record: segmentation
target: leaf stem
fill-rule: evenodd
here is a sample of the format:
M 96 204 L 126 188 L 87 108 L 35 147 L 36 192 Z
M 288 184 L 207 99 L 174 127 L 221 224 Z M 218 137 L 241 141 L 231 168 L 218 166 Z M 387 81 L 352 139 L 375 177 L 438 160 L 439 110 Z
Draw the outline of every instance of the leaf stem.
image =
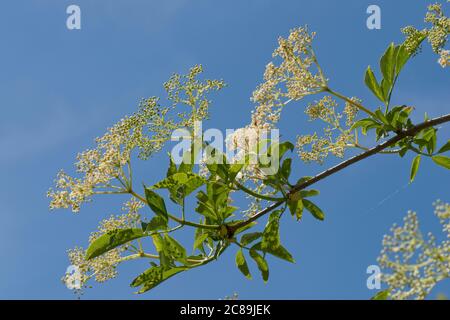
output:
M 328 87 L 326 87 L 325 86 L 324 91 L 329 93 L 347 102 L 361 110 L 365 112 L 371 116 L 375 118 L 377 118 L 376 117 L 375 113 L 374 113 L 365 107 L 361 104 L 352 100 L 345 96 L 335 91 L 334 91 Z
M 349 166 L 373 155 L 378 153 L 383 150 L 394 145 L 398 142 L 407 137 L 413 136 L 422 130 L 430 127 L 448 122 L 450 122 L 450 113 L 442 116 L 423 122 L 408 129 L 403 131 L 399 131 L 394 137 L 370 149 L 344 161 L 320 173 L 308 180 L 302 183 L 296 185 L 288 192 L 288 196 L 294 193 L 304 189 L 344 169 Z M 285 201 L 279 201 L 256 213 L 246 220 L 236 224 L 228 226 L 230 232 L 234 232 L 239 229 L 249 224 L 282 205 Z
M 187 225 L 193 227 L 205 229 L 210 229 L 217 230 L 221 229 L 219 225 L 214 225 L 200 224 L 186 220 L 181 219 L 169 213 L 168 212 L 168 217 L 182 225 Z M 146 199 L 132 190 L 129 190 L 128 193 L 129 193 L 144 203 L 148 205 L 148 203 Z
M 268 195 L 262 195 L 255 192 L 241 184 L 237 181 L 234 181 L 234 183 L 239 189 L 252 196 L 256 198 L 269 201 L 282 201 L 286 199 L 284 198 L 267 196 Z

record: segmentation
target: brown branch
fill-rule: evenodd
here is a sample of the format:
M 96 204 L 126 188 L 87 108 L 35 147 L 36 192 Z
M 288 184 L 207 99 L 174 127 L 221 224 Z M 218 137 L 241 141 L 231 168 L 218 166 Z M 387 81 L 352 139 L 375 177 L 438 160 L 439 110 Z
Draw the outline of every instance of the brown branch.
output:
M 450 121 L 450 114 L 449 114 L 426 121 L 410 128 L 410 129 L 398 132 L 394 137 L 362 153 L 340 163 L 318 174 L 312 178 L 300 184 L 296 185 L 289 191 L 288 196 L 298 191 L 302 190 L 347 167 L 366 158 L 378 153 L 383 150 L 395 144 L 406 137 L 414 136 L 422 130 L 433 126 L 445 123 Z M 258 212 L 246 220 L 234 225 L 228 227 L 228 231 L 232 234 L 238 229 L 243 227 L 256 220 L 273 210 L 282 205 L 286 201 L 278 201 Z

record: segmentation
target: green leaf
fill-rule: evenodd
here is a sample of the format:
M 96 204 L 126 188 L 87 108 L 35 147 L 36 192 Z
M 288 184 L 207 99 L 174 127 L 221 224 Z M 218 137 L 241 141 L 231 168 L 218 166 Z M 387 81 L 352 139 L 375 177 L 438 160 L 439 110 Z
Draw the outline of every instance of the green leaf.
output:
M 312 189 L 310 190 L 303 190 L 299 192 L 300 197 L 303 198 L 315 196 L 319 195 L 321 193 L 317 190 Z
M 145 191 L 146 199 L 150 207 L 157 215 L 162 217 L 163 218 L 167 221 L 168 219 L 168 215 L 165 204 L 164 199 L 155 192 L 149 189 L 150 188 L 145 188 Z
M 448 140 L 446 144 L 441 147 L 438 152 L 438 153 L 442 153 L 446 152 L 450 150 L 450 140 Z
M 239 229 L 235 230 L 234 235 L 237 235 L 253 227 L 258 222 L 254 221 L 250 223 L 248 223 L 248 224 L 238 228 Z M 241 222 L 245 220 L 238 220 L 227 224 L 230 226 L 233 226 L 233 224 Z
M 197 247 L 204 255 L 205 253 L 205 252 L 203 244 L 204 240 L 203 242 L 202 240 L 200 244 L 196 245 L 201 240 L 197 240 L 204 234 L 202 228 L 196 228 L 195 230 L 194 239 L 194 243 L 193 250 L 195 251 Z M 199 224 L 203 224 L 203 219 L 200 219 Z
M 439 155 L 435 155 L 437 156 L 433 156 L 432 159 L 435 163 L 445 168 L 450 170 L 450 157 Z
M 267 153 L 267 157 L 269 157 L 271 161 L 280 160 L 288 150 L 292 152 L 294 150 L 294 146 L 291 142 L 287 141 L 284 142 L 280 143 L 275 142 L 271 144 L 269 148 Z M 263 155 L 261 155 L 260 158 L 263 159 Z
M 351 130 L 357 129 L 357 128 L 361 127 L 361 131 L 363 135 L 366 135 L 368 130 L 374 128 L 381 127 L 382 125 L 373 119 L 371 118 L 367 118 L 359 120 L 352 125 Z
M 380 61 L 380 69 L 383 75 L 384 80 L 389 84 L 389 89 L 391 89 L 394 80 L 395 74 L 395 63 L 396 65 L 395 48 L 394 43 L 391 43 L 383 55 Z M 390 92 L 385 92 L 385 97 L 387 100 L 387 94 Z
M 176 165 L 173 160 L 170 154 L 169 155 L 169 167 L 167 171 L 166 177 L 169 177 L 176 173 L 177 173 L 177 169 Z
M 324 220 L 324 214 L 322 210 L 320 208 L 310 201 L 306 199 L 303 199 L 302 201 L 304 206 L 316 219 L 320 220 Z
M 86 252 L 86 259 L 89 260 L 99 256 L 119 246 L 144 236 L 142 229 L 134 228 L 128 229 L 117 229 L 106 233 L 101 236 L 93 241 L 89 246 Z
M 276 257 L 287 261 L 292 263 L 296 263 L 294 259 L 287 249 L 286 249 L 281 245 L 280 245 L 275 249 L 262 250 L 261 247 L 261 242 L 260 242 L 256 244 L 251 248 L 253 249 L 265 252 L 270 254 Z
M 262 236 L 262 233 L 260 232 L 252 232 L 254 233 L 249 233 L 242 235 L 241 239 L 240 241 L 241 245 L 245 246 L 254 241 L 258 239 Z
M 246 277 L 249 279 L 252 279 L 252 277 L 249 270 L 248 265 L 245 259 L 245 257 L 242 251 L 242 249 L 239 249 L 236 254 L 236 259 L 235 257 L 236 264 L 238 268 L 244 275 Z
M 166 178 L 152 186 L 152 189 L 168 189 L 171 195 L 171 199 L 178 204 L 182 204 L 182 199 L 184 198 L 201 186 L 206 183 L 206 179 L 205 179 L 197 174 L 190 172 L 178 172 Z
M 167 228 L 167 220 L 164 218 L 160 216 L 155 216 L 147 223 L 143 222 L 142 225 L 142 230 L 145 232 L 149 232 L 158 230 L 162 230 Z
M 421 155 L 418 155 L 413 159 L 411 167 L 410 179 L 410 183 L 414 181 L 416 175 L 420 164 L 421 159 Z
M 296 185 L 300 185 L 306 182 L 312 178 L 311 176 L 307 176 L 303 177 L 299 179 L 298 180 L 296 184 Z
M 383 113 L 380 109 L 377 109 L 375 112 L 375 114 L 380 121 L 384 124 L 386 125 L 390 125 L 389 121 L 387 119 Z
M 281 167 L 281 174 L 286 180 L 289 178 L 291 171 L 292 158 L 288 158 L 284 160 Z
M 200 249 L 203 247 L 203 242 L 210 236 L 206 233 L 203 233 L 197 236 L 194 242 L 194 243 L 193 250 Z
M 259 254 L 256 250 L 251 249 L 249 252 L 249 253 L 251 257 L 256 263 L 261 273 L 264 282 L 268 282 L 267 281 L 269 277 L 269 268 L 267 262 L 264 258 L 264 257 Z
M 297 192 L 289 199 L 287 205 L 288 203 L 289 211 L 290 211 L 292 216 L 295 216 L 299 221 L 302 217 L 303 213 L 303 206 L 302 197 L 300 196 L 300 192 Z
M 132 287 L 137 287 L 147 282 L 159 283 L 162 280 L 163 268 L 159 266 L 154 266 L 146 270 L 132 281 L 130 285 Z
M 269 248 L 273 249 L 277 248 L 280 244 L 279 229 L 280 211 L 278 210 L 273 212 L 272 212 L 269 218 L 263 233 L 261 246 L 262 250 L 266 250 Z
M 133 287 L 142 286 L 142 288 L 136 293 L 141 294 L 146 292 L 160 284 L 160 283 L 181 272 L 186 270 L 186 267 L 174 267 L 170 269 L 166 270 L 159 266 L 155 266 L 148 269 L 143 273 L 133 280 L 133 281 L 130 285 Z
M 233 164 L 229 165 L 228 174 L 229 181 L 234 181 L 237 175 L 241 170 L 243 168 L 244 164 L 240 163 L 235 163 L 237 164 Z
M 372 92 L 377 98 L 383 102 L 385 102 L 384 96 L 381 88 L 377 81 L 375 76 L 369 65 L 366 71 L 365 78 L 365 83 L 366 85 Z
M 167 234 L 165 234 L 164 239 L 164 253 L 168 256 L 173 258 L 173 259 L 184 263 L 187 255 L 186 254 L 186 249 L 179 243 L 173 238 L 171 237 Z
M 371 299 L 372 300 L 387 300 L 389 296 L 390 290 L 388 289 L 386 290 L 380 291 L 374 295 Z
M 398 76 L 403 67 L 409 59 L 411 55 L 409 49 L 408 51 L 404 45 L 399 45 L 401 46 L 398 46 L 396 58 L 396 76 Z

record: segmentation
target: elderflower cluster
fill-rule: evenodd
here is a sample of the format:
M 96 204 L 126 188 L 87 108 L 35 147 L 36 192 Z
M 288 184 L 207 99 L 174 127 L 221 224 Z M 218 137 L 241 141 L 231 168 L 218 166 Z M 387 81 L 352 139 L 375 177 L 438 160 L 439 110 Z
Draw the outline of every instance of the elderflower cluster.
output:
M 440 53 L 440 58 L 438 59 L 438 63 L 444 68 L 450 65 L 450 50 L 441 50 Z
M 76 247 L 67 251 L 70 264 L 77 267 L 77 273 L 76 280 L 79 281 L 80 288 L 86 287 L 86 282 L 92 278 L 101 283 L 116 277 L 117 273 L 116 267 L 121 262 L 122 254 L 129 248 L 125 245 L 118 247 L 90 260 L 86 260 L 86 250 L 80 247 Z M 139 210 L 144 204 L 134 199 L 125 203 L 122 209 L 124 214 L 116 216 L 113 215 L 108 218 L 101 221 L 98 227 L 97 231 L 91 233 L 89 240 L 89 244 L 108 232 L 120 229 L 132 228 L 138 227 L 140 220 Z M 61 280 L 70 285 L 74 279 L 73 275 L 67 274 Z
M 421 46 L 420 45 L 422 41 L 427 35 L 428 30 L 427 29 L 421 30 L 419 30 L 412 26 L 408 26 L 401 29 L 402 32 L 406 37 L 403 44 L 408 52 L 413 55 L 416 55 L 421 50 Z
M 162 147 L 163 142 L 169 138 L 171 125 L 163 120 L 164 115 L 168 112 L 168 108 L 161 108 L 158 104 L 158 98 L 150 98 L 141 102 L 138 112 L 121 120 L 107 131 L 105 135 L 96 139 L 96 148 L 87 150 L 77 155 L 76 170 L 82 178 L 75 178 L 70 176 L 63 171 L 59 172 L 55 181 L 56 190 L 50 189 L 47 195 L 51 198 L 50 209 L 63 208 L 71 208 L 73 212 L 78 212 L 82 203 L 89 200 L 94 193 L 96 188 L 109 188 L 113 179 L 123 177 L 123 166 L 129 163 L 132 150 L 136 148 L 140 150 L 140 157 L 145 158 L 157 151 Z M 156 133 L 151 139 L 146 133 L 146 128 Z
M 225 82 L 221 80 L 213 80 L 207 79 L 203 81 L 198 80 L 197 78 L 203 71 L 203 67 L 200 65 L 196 65 L 190 69 L 188 75 L 173 74 L 168 81 L 164 83 L 164 87 L 168 95 L 168 99 L 172 102 L 173 106 L 180 104 L 184 104 L 190 106 L 192 109 L 188 112 L 181 112 L 177 114 L 179 118 L 183 119 L 183 125 L 180 127 L 193 127 L 195 121 L 200 121 L 209 117 L 209 108 L 211 101 L 207 99 L 207 94 L 212 91 L 217 91 L 221 89 L 225 86 Z
M 404 219 L 404 226 L 398 226 L 394 225 L 391 230 L 392 235 L 386 235 L 383 240 L 383 248 L 379 257 L 378 262 L 383 269 L 381 279 L 389 286 L 390 292 L 389 296 L 393 299 L 424 299 L 438 282 L 450 277 L 450 230 L 450 204 L 439 201 L 435 205 L 435 214 L 439 219 L 443 227 L 443 230 L 448 238 L 437 245 L 435 237 L 429 233 L 427 238 L 420 232 L 418 219 L 416 213 L 410 211 Z
M 272 127 L 279 121 L 281 110 L 288 101 L 295 100 L 299 100 L 308 95 L 316 93 L 322 90 L 326 85 L 326 81 L 322 74 L 318 65 L 317 60 L 312 48 L 312 42 L 316 33 L 309 33 L 306 27 L 291 30 L 288 38 L 279 37 L 278 42 L 279 46 L 273 53 L 273 57 L 281 59 L 281 63 L 277 65 L 273 62 L 267 64 L 264 76 L 264 82 L 256 88 L 251 99 L 257 106 L 252 115 L 252 125 L 264 128 Z
M 225 142 L 227 146 L 227 150 L 235 153 L 234 158 L 229 160 L 233 163 L 237 163 L 243 160 L 246 155 L 256 155 L 257 147 L 261 140 L 261 135 L 262 129 L 252 126 L 241 128 L 236 130 L 232 133 L 227 136 Z
M 447 37 L 450 30 L 450 19 L 444 15 L 441 4 L 436 3 L 429 6 L 428 11 L 425 18 L 425 22 L 431 23 L 432 26 L 428 33 L 428 40 L 431 45 L 434 52 L 439 53 L 445 45 L 447 41 Z
M 442 9 L 442 4 L 436 3 L 428 6 L 428 10 L 425 17 L 424 21 L 431 24 L 431 27 L 427 29 L 419 30 L 412 26 L 405 27 L 401 30 L 406 36 L 404 43 L 407 50 L 412 54 L 416 54 L 420 49 L 420 44 L 425 37 L 427 39 L 435 53 L 440 55 L 438 62 L 442 67 L 446 67 L 448 64 L 448 50 L 444 49 L 448 39 L 448 34 L 450 31 L 450 19 L 446 17 Z
M 300 158 L 306 162 L 315 162 L 322 163 L 330 153 L 337 157 L 343 158 L 345 150 L 354 143 L 355 138 L 350 129 L 354 122 L 358 109 L 355 105 L 347 102 L 342 113 L 336 112 L 337 103 L 329 96 L 325 96 L 320 100 L 309 104 L 305 111 L 311 121 L 319 119 L 328 125 L 323 129 L 324 135 L 320 136 L 316 133 L 298 136 L 296 145 Z M 360 103 L 360 100 L 356 98 L 350 98 L 354 102 Z M 341 125 L 341 119 L 345 116 L 345 125 Z
M 203 71 L 201 65 L 191 68 L 188 75 L 184 76 L 174 74 L 164 86 L 173 105 L 169 107 L 163 107 L 159 105 L 159 99 L 155 97 L 142 100 L 136 113 L 121 120 L 107 131 L 105 135 L 96 139 L 96 147 L 77 154 L 76 171 L 82 177 L 71 177 L 63 171 L 59 172 L 55 181 L 56 190 L 50 189 L 47 194 L 50 199 L 50 209 L 65 208 L 71 208 L 73 212 L 78 212 L 82 203 L 89 201 L 93 194 L 113 190 L 122 189 L 128 180 L 129 168 L 124 170 L 124 166 L 130 166 L 132 151 L 137 149 L 139 158 L 144 160 L 160 150 L 170 138 L 173 131 L 177 129 L 186 127 L 193 128 L 195 120 L 201 120 L 207 117 L 210 102 L 205 96 L 212 90 L 220 90 L 224 85 L 223 81 L 213 80 L 200 81 L 195 78 Z M 178 113 L 175 117 L 171 113 L 179 103 L 187 103 L 192 107 L 189 113 Z M 119 185 L 114 185 L 115 181 Z

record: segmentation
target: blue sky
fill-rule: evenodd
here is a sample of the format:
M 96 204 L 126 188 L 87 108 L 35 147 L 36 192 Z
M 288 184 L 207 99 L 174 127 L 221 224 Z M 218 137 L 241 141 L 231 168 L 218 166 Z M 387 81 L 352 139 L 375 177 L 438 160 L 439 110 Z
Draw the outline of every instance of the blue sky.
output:
M 249 100 L 252 91 L 261 80 L 264 67 L 269 60 L 279 35 L 287 35 L 290 28 L 305 25 L 317 32 L 316 51 L 332 87 L 348 95 L 361 97 L 367 105 L 376 106 L 376 102 L 365 88 L 362 80 L 367 64 L 376 65 L 380 55 L 391 41 L 401 42 L 400 27 L 410 24 L 421 25 L 428 1 L 331 1 L 287 1 L 251 0 L 239 1 L 173 0 L 149 1 L 127 0 L 77 1 L 4 1 L 0 15 L 0 109 L 0 163 L 2 182 L 0 186 L 0 253 L 0 298 L 71 299 L 76 297 L 59 281 L 68 264 L 65 250 L 76 245 L 86 245 L 88 236 L 100 219 L 119 212 L 122 199 L 100 198 L 75 215 L 68 211 L 49 212 L 46 194 L 59 168 L 71 169 L 76 153 L 90 147 L 93 139 L 123 116 L 134 111 L 140 98 L 156 95 L 163 96 L 162 83 L 174 72 L 184 72 L 194 64 L 203 63 L 207 78 L 224 78 L 229 86 L 214 96 L 211 119 L 203 127 L 238 128 L 247 124 L 253 107 Z M 321 194 L 317 201 L 326 213 L 326 221 L 318 222 L 308 216 L 299 224 L 286 216 L 282 224 L 282 241 L 296 259 L 296 265 L 270 258 L 271 276 L 267 285 L 260 280 L 254 267 L 254 280 L 247 281 L 234 266 L 234 249 L 228 252 L 217 262 L 175 277 L 143 296 L 136 296 L 128 285 L 131 279 L 146 268 L 145 263 L 133 262 L 119 268 L 119 277 L 105 284 L 97 284 L 84 295 L 84 299 L 217 299 L 237 292 L 242 299 L 367 299 L 375 293 L 366 288 L 366 267 L 374 263 L 380 251 L 382 237 L 394 222 L 399 222 L 409 209 L 417 211 L 424 231 L 440 232 L 439 224 L 432 213 L 432 202 L 438 199 L 450 201 L 449 172 L 423 160 L 415 184 L 407 185 L 411 156 L 405 159 L 378 155 L 341 172 L 318 184 Z M 448 112 L 448 73 L 437 65 L 435 56 L 426 45 L 422 54 L 413 59 L 405 68 L 393 97 L 394 103 L 413 105 L 420 119 L 425 111 L 432 117 Z M 303 112 L 306 100 L 288 107 L 280 124 L 282 136 L 292 139 L 298 134 L 313 130 Z M 160 179 L 167 165 L 166 156 L 160 155 L 140 166 L 144 182 L 151 183 Z M 66 7 L 70 4 L 80 5 L 82 13 L 82 30 L 70 31 L 65 27 Z M 371 4 L 380 5 L 382 12 L 382 30 L 366 29 L 366 8 Z M 312 175 L 325 168 L 315 165 L 306 165 L 297 160 L 294 175 Z M 450 294 L 450 285 L 447 280 L 432 291 Z M 441 138 L 448 139 L 449 126 L 441 128 Z M 338 162 L 332 158 L 325 166 Z

